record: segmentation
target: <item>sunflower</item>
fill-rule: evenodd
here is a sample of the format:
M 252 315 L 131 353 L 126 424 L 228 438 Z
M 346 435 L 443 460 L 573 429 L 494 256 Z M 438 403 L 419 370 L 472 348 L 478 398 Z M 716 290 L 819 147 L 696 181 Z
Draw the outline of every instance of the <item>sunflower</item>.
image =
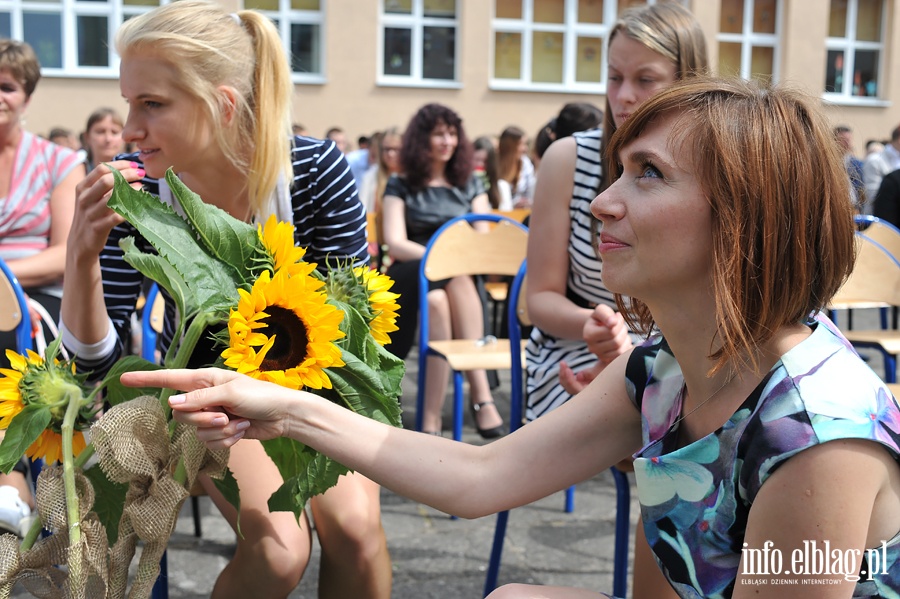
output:
M 40 436 L 26 449 L 26 454 L 33 459 L 43 458 L 48 464 L 60 460 L 62 453 L 62 434 L 52 429 L 60 426 L 65 407 L 58 404 L 72 385 L 78 385 L 74 372 L 74 365 L 56 360 L 49 362 L 31 350 L 27 350 L 27 358 L 11 350 L 7 350 L 6 355 L 13 369 L 0 369 L 0 429 L 7 429 L 18 414 L 29 404 L 43 404 L 49 406 L 54 417 L 49 428 L 41 432 Z M 73 452 L 76 457 L 86 446 L 82 431 L 75 431 L 73 438 Z
M 306 252 L 305 248 L 297 247 L 294 242 L 294 226 L 289 223 L 280 221 L 272 214 L 263 227 L 258 225 L 258 235 L 266 251 L 271 258 L 274 265 L 274 272 L 278 273 L 284 269 L 290 276 L 307 276 L 315 270 L 316 265 L 302 261 Z
M 389 343 L 390 339 L 387 334 L 398 330 L 396 323 L 399 307 L 396 301 L 400 296 L 388 290 L 395 284 L 392 279 L 376 270 L 365 267 L 358 267 L 353 271 L 357 277 L 361 277 L 368 293 L 368 298 L 371 310 L 374 316 L 369 324 L 371 333 L 376 342 L 383 346 Z
M 236 309 L 231 310 L 228 324 L 229 347 L 222 352 L 226 366 L 249 376 L 295 389 L 306 387 L 317 389 L 332 387 L 325 368 L 344 366 L 340 350 L 334 341 L 344 336 L 339 327 L 344 315 L 342 311 L 327 303 L 322 281 L 310 276 L 288 276 L 287 270 L 280 270 L 273 276 L 265 270 L 253 285 L 251 291 L 239 290 L 240 298 Z
M 7 429 L 15 416 L 19 414 L 26 406 L 20 388 L 20 384 L 29 367 L 42 365 L 44 361 L 42 357 L 31 350 L 27 350 L 27 358 L 11 350 L 6 350 L 6 355 L 13 369 L 0 369 L 0 375 L 4 375 L 0 380 L 0 429 Z
M 43 457 L 46 464 L 51 464 L 62 459 L 62 438 L 61 434 L 50 429 L 45 429 L 38 438 L 26 451 L 26 455 L 35 460 Z M 73 438 L 73 455 L 76 457 L 86 448 L 86 442 L 82 431 L 74 431 Z

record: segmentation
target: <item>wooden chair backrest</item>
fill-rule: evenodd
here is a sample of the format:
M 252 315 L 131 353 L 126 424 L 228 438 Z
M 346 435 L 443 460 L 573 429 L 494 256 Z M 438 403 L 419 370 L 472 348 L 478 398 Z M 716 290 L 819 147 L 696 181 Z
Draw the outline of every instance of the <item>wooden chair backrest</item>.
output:
M 852 274 L 831 301 L 836 305 L 863 302 L 881 302 L 893 305 L 900 305 L 900 264 L 885 250 L 865 235 L 856 234 L 858 250 L 857 258 Z
M 861 234 L 879 244 L 883 247 L 895 258 L 900 260 L 900 232 L 888 225 L 876 221 L 870 224 L 865 230 L 861 231 Z
M 11 281 L 0 273 L 0 331 L 12 331 L 18 326 L 22 319 L 22 313 Z
M 525 220 L 531 213 L 531 208 L 514 208 L 514 209 L 506 211 L 495 209 L 491 211 L 492 213 L 507 217 L 523 224 Z
M 463 275 L 482 274 L 490 274 L 514 276 L 525 258 L 527 245 L 527 231 L 508 221 L 501 221 L 487 232 L 476 231 L 471 225 L 464 221 L 460 221 L 447 229 L 432 243 L 425 265 L 425 275 L 431 282 Z
M 367 212 L 367 241 L 370 243 L 381 243 L 380 225 L 380 214 L 373 212 Z

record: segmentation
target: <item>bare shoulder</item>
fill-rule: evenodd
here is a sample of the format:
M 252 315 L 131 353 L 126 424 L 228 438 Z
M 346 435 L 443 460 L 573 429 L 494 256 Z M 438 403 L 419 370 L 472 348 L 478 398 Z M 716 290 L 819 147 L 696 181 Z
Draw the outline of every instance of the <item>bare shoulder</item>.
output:
M 577 156 L 577 144 L 575 138 L 570 136 L 553 142 L 548 148 L 542 158 L 539 167 L 539 173 L 543 173 L 547 171 L 555 171 L 569 167 L 567 169 L 573 172 Z
M 768 538 L 781 537 L 788 543 L 818 538 L 827 539 L 834 545 L 861 548 L 877 545 L 880 539 L 888 539 L 897 534 L 900 520 L 900 467 L 895 456 L 884 446 L 877 442 L 865 439 L 837 439 L 804 450 L 789 459 L 764 482 L 754 502 L 748 523 L 748 541 L 759 534 Z

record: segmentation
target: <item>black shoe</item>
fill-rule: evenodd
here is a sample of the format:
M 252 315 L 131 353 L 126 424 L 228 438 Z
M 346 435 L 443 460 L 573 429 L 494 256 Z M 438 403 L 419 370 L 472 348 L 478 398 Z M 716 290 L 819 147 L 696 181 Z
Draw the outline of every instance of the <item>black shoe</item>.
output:
M 477 432 L 484 439 L 493 439 L 498 438 L 504 435 L 504 428 L 502 424 L 492 428 L 486 429 L 480 428 L 477 417 L 478 412 L 486 405 L 493 405 L 494 401 L 487 401 L 479 403 L 474 403 L 470 404 L 470 408 L 474 424 Z

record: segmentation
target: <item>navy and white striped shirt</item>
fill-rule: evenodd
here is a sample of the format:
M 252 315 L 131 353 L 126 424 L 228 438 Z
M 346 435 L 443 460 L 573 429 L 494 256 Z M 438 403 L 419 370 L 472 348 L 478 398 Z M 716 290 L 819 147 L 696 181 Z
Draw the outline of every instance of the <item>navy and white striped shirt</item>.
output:
M 308 248 L 304 260 L 317 263 L 322 271 L 327 261 L 352 260 L 356 265 L 366 264 L 369 258 L 367 242 L 365 210 L 358 198 L 356 185 L 344 156 L 331 141 L 295 136 L 295 145 L 291 151 L 294 176 L 290 191 L 296 246 Z M 113 326 L 110 334 L 115 340 L 91 346 L 83 345 L 66 330 L 63 334 L 67 349 L 78 356 L 78 370 L 91 371 L 98 377 L 107 371 L 125 352 L 130 345 L 131 319 L 145 277 L 124 260 L 119 241 L 128 236 L 134 236 L 138 248 L 151 254 L 156 250 L 127 222 L 113 229 L 100 256 L 105 305 Z M 166 312 L 159 345 L 164 352 L 170 345 L 175 332 L 176 318 L 174 302 L 166 298 Z M 145 191 L 159 195 L 158 180 L 147 178 L 143 180 Z M 94 348 L 102 345 L 107 350 L 98 353 Z M 127 160 L 135 160 L 136 155 L 122 157 Z

